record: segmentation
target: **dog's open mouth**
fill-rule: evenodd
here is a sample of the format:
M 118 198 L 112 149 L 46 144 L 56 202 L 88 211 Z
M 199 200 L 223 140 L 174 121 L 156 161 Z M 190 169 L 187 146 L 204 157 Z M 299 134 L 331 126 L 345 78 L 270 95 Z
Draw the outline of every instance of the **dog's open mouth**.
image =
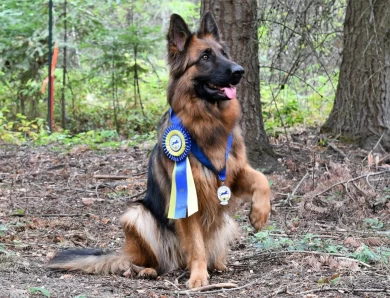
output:
M 208 90 L 206 91 L 216 92 L 221 96 L 227 97 L 228 99 L 232 99 L 236 98 L 236 87 L 233 85 L 229 85 L 229 87 L 224 87 L 215 85 L 210 83 L 206 83 L 204 87 Z

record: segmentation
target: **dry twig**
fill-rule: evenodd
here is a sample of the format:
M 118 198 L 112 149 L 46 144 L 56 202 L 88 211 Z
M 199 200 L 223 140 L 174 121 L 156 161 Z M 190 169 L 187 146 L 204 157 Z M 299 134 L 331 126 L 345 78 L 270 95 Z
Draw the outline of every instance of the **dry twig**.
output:
M 239 259 L 239 261 L 258 258 L 259 257 L 269 255 L 289 254 L 296 253 L 309 254 L 320 255 L 328 255 L 330 256 L 342 258 L 346 260 L 357 262 L 363 266 L 368 268 L 372 268 L 372 266 L 359 260 L 350 258 L 345 255 L 336 253 L 330 253 L 315 251 L 294 250 L 291 250 L 287 251 L 272 251 L 259 253 L 257 254 L 253 254 L 252 256 L 246 257 Z
M 121 180 L 130 179 L 131 177 L 132 176 L 116 175 L 106 175 L 96 174 L 92 176 L 94 177 L 92 178 L 99 179 L 104 179 Z
M 131 200 L 138 197 L 139 196 L 140 196 L 146 193 L 146 188 L 145 190 L 141 192 L 126 198 L 127 199 Z
M 319 196 L 325 193 L 336 186 L 346 183 L 347 184 L 351 182 L 355 181 L 362 178 L 367 178 L 370 176 L 374 176 L 381 175 L 386 173 L 390 173 L 390 171 L 386 170 L 378 172 L 372 172 L 358 176 L 359 177 L 352 178 L 348 180 L 341 181 L 334 184 L 322 191 L 311 197 L 313 198 Z
M 348 292 L 352 293 L 365 292 L 381 292 L 385 293 L 389 292 L 390 294 L 390 289 L 384 288 L 377 288 L 367 289 L 361 288 L 363 289 L 344 288 L 318 288 L 320 289 L 315 289 L 297 293 L 297 295 L 303 295 L 312 293 L 323 292 L 331 291 Z
M 347 158 L 347 155 L 334 144 L 333 143 L 329 143 L 328 146 L 335 151 L 341 155 L 345 158 Z
M 200 287 L 193 288 L 188 290 L 178 292 L 178 294 L 187 294 L 197 292 L 207 293 L 212 292 L 208 290 L 219 289 L 234 288 L 234 289 L 238 288 L 238 285 L 233 283 L 220 283 L 216 284 L 212 284 Z

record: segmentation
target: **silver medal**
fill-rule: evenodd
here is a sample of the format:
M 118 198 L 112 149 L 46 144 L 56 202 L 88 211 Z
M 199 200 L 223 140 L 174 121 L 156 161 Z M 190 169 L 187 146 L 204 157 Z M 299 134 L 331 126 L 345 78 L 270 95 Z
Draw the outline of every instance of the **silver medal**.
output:
M 217 191 L 217 195 L 221 205 L 227 205 L 229 200 L 231 196 L 231 192 L 230 188 L 224 185 L 223 185 L 219 187 Z

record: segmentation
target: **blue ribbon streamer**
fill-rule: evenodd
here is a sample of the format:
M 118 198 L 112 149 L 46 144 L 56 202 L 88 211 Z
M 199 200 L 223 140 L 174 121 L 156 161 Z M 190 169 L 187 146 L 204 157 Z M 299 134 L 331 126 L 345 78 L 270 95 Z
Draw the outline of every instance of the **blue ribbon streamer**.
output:
M 186 217 L 187 207 L 188 189 L 187 184 L 187 169 L 186 165 L 187 163 L 185 158 L 184 160 L 177 162 L 176 163 L 175 179 L 176 191 L 176 203 L 174 219 L 180 218 L 184 218 Z

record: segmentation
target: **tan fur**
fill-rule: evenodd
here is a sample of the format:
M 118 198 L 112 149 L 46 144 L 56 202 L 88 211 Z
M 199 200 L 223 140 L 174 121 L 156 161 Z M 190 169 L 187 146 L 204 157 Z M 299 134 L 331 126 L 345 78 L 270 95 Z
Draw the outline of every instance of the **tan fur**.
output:
M 118 273 L 124 272 L 126 270 L 131 267 L 131 263 L 127 255 L 123 254 L 108 254 L 110 255 L 96 256 L 84 256 L 81 258 L 76 258 L 69 261 L 65 263 L 54 263 L 48 264 L 48 268 L 54 268 L 72 271 L 79 270 L 83 271 L 87 273 L 97 273 L 101 274 Z

